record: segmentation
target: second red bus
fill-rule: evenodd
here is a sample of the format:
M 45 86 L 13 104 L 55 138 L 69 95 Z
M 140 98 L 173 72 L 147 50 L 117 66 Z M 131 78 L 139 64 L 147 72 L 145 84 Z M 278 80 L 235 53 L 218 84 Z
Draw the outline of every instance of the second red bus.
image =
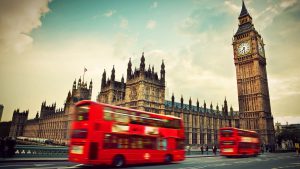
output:
M 259 154 L 260 152 L 260 138 L 258 133 L 254 131 L 246 130 L 230 127 L 224 127 L 226 128 L 221 128 L 219 131 L 219 139 L 220 155 L 225 156 L 255 156 Z

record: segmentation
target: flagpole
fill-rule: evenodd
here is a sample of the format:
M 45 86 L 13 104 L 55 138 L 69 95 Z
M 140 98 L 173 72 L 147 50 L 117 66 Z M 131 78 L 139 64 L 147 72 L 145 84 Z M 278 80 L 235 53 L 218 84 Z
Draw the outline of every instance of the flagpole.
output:
M 87 70 L 84 66 L 84 70 L 83 79 L 83 84 L 84 82 L 84 77 L 85 73 Z

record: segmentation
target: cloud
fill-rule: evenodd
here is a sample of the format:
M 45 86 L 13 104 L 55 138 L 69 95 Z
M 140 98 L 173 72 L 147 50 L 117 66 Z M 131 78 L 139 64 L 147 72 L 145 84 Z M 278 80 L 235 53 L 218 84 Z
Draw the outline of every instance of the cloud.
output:
M 226 0 L 225 3 L 224 1 L 225 6 L 229 7 L 230 10 L 229 11 L 234 14 L 237 14 L 241 9 L 242 8 L 231 1 Z
M 276 90 L 277 91 L 272 91 L 273 94 L 272 97 L 273 100 L 277 100 L 286 99 L 295 96 L 300 96 L 300 78 L 298 77 L 285 77 L 279 76 L 281 77 L 272 76 L 272 78 L 270 78 L 269 82 L 271 86 L 276 86 L 276 89 L 275 88 L 271 88 L 272 90 Z
M 104 16 L 109 17 L 110 17 L 116 13 L 116 10 L 111 10 L 107 11 L 105 14 L 104 12 Z
M 277 4 L 270 3 L 265 9 L 260 12 L 255 12 L 257 11 L 253 10 L 253 17 L 256 21 L 256 23 L 259 27 L 262 31 L 263 30 L 273 23 L 274 19 L 275 18 L 282 14 L 287 10 L 295 5 L 295 4 L 299 2 L 295 0 L 280 0 L 280 4 L 279 5 Z
M 280 7 L 284 9 L 288 8 L 292 6 L 296 3 L 297 3 L 297 0 L 281 0 Z
M 125 29 L 128 28 L 128 20 L 125 18 L 121 18 L 120 24 L 120 28 L 121 28 Z
M 114 48 L 113 55 L 115 57 L 124 59 L 128 59 L 132 51 L 132 47 L 136 45 L 137 38 L 134 36 L 129 36 L 128 34 L 122 33 L 117 33 L 114 38 L 113 47 Z
M 286 125 L 286 123 L 291 124 L 299 124 L 300 118 L 300 116 L 278 116 L 274 117 L 274 123 L 278 122 L 282 124 L 280 125 Z
M 158 6 L 158 1 L 157 3 L 156 1 L 152 3 L 150 7 L 151 8 L 157 8 Z
M 149 20 L 146 25 L 147 30 L 148 29 L 152 29 L 156 28 L 156 24 L 157 25 L 155 20 Z
M 41 26 L 42 24 L 40 18 L 45 14 L 50 11 L 48 7 L 49 0 L 42 0 L 38 1 L 32 0 L 25 1 L 11 0 L 2 0 L 0 3 L 0 38 L 1 36 L 0 43 L 0 49 L 1 53 L 7 53 L 12 52 L 21 53 L 30 47 L 33 41 L 32 37 L 30 35 L 31 31 Z

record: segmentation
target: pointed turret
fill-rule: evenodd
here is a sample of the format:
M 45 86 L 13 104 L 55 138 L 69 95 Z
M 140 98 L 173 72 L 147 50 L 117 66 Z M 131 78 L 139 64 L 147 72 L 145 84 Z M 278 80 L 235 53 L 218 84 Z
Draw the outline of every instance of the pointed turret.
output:
M 206 113 L 207 112 L 206 107 L 206 103 L 204 99 L 204 104 L 203 105 L 204 109 L 204 113 Z
M 181 100 L 180 98 L 181 102 L 181 107 L 183 110 L 183 100 L 184 102 L 183 97 L 181 94 Z
M 162 59 L 161 70 L 161 79 L 164 83 L 165 79 L 165 67 L 164 62 Z
M 35 118 L 36 119 L 40 118 L 39 117 L 39 113 L 37 111 Z
M 122 75 L 121 82 L 123 85 L 124 81 L 124 75 Z
M 192 101 L 190 96 L 189 103 L 189 110 L 191 110 L 192 105 Z
M 112 72 L 111 75 L 111 81 L 114 82 L 115 80 L 115 69 L 113 64 L 113 68 L 111 72 Z
M 172 93 L 172 98 L 171 96 L 172 103 L 172 107 L 174 107 L 175 97 L 174 98 L 174 93 Z
M 244 0 L 242 2 L 242 8 L 240 13 L 239 18 L 241 18 L 245 16 L 249 15 L 249 14 L 245 5 Z
M 71 101 L 71 92 L 69 90 L 66 101 L 67 102 Z
M 89 89 L 92 90 L 93 85 L 92 78 L 89 85 Z
M 224 105 L 224 112 L 223 112 L 225 116 L 228 116 L 228 107 L 226 98 L 225 96 Z
M 76 78 L 73 83 L 73 88 L 71 89 L 76 90 Z
M 233 116 L 233 109 L 231 105 L 230 110 L 230 116 Z
M 78 81 L 78 85 L 77 85 L 79 89 L 81 86 L 81 76 Z
M 142 73 L 145 69 L 145 62 L 144 51 L 142 54 L 140 66 L 140 70 Z
M 127 82 L 130 78 L 131 80 L 132 67 L 131 58 L 130 58 L 128 63 L 127 74 Z
M 197 97 L 197 103 L 196 101 L 197 108 L 197 112 L 199 112 L 199 102 Z
M 101 88 L 102 89 L 105 87 L 106 83 L 106 72 L 104 68 L 104 71 L 102 75 Z

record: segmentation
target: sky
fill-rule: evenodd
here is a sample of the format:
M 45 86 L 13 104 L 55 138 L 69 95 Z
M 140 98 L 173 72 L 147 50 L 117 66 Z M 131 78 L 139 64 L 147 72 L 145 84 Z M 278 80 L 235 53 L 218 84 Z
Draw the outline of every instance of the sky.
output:
M 33 118 L 40 108 L 42 102 L 46 101 L 48 106 L 56 101 L 57 108 L 62 108 L 67 96 L 68 91 L 72 89 L 73 81 L 82 78 L 84 68 L 88 69 L 83 79 L 88 82 L 93 81 L 93 87 L 92 100 L 96 100 L 96 97 L 100 91 L 100 84 L 104 68 L 109 78 L 113 65 L 116 71 L 116 80 L 120 81 L 123 74 L 126 80 L 127 63 L 130 57 L 133 63 L 133 67 L 139 67 L 141 53 L 145 52 L 146 68 L 150 64 L 159 73 L 162 60 L 164 60 L 166 72 L 166 99 L 170 101 L 173 92 L 178 103 L 182 94 L 185 104 L 191 97 L 193 106 L 198 98 L 201 105 L 204 101 L 208 104 L 222 105 L 225 97 L 234 110 L 238 111 L 238 105 L 235 66 L 233 58 L 232 37 L 238 27 L 238 18 L 242 4 L 242 0 L 142 0 L 112 0 L 108 1 L 100 0 L 69 0 L 28 0 L 24 1 L 12 0 L 0 0 L 0 104 L 4 105 L 2 121 L 10 121 L 15 108 L 21 111 L 29 110 L 29 119 Z M 246 7 L 253 18 L 254 26 L 264 39 L 267 64 L 267 68 L 271 105 L 274 122 L 289 123 L 300 123 L 300 106 L 298 106 L 300 98 L 300 54 L 299 50 L 300 34 L 300 0 L 245 0 Z

